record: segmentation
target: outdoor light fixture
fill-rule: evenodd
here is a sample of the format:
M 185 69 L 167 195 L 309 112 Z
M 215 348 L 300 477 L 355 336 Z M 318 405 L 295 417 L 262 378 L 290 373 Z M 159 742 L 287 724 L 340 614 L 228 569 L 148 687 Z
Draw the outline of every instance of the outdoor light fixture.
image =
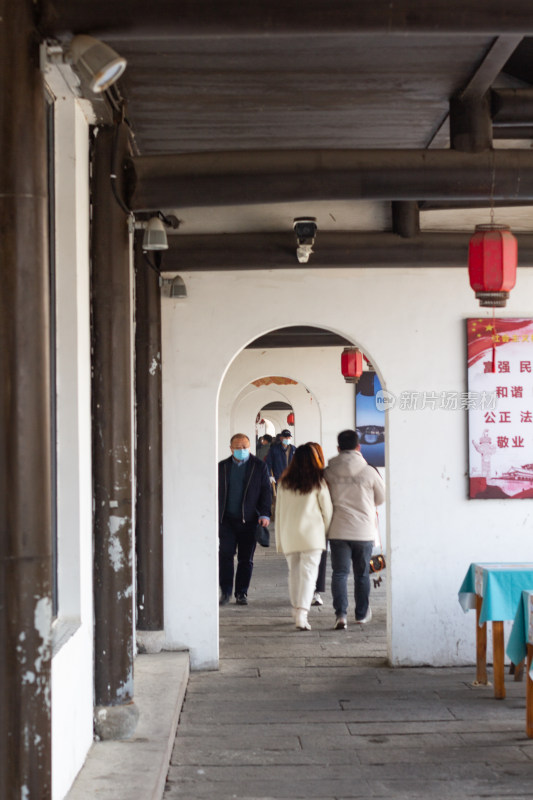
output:
M 297 240 L 297 248 L 296 252 L 299 263 L 307 263 L 311 254 L 317 230 L 316 218 L 312 217 L 303 217 L 299 218 L 294 218 L 293 225 Z
M 172 298 L 182 298 L 187 297 L 187 291 L 185 283 L 179 274 L 178 276 L 171 280 L 170 287 L 169 296 Z
M 165 226 L 158 216 L 154 216 L 149 219 L 147 223 L 140 223 L 144 229 L 144 233 L 142 247 L 143 251 L 158 251 L 168 249 L 168 241 Z
M 79 35 L 72 38 L 66 53 L 66 59 L 88 84 L 93 92 L 99 93 L 104 91 L 117 81 L 126 68 L 126 60 L 120 56 L 108 45 L 92 37 L 85 35 Z
M 161 295 L 164 297 L 174 299 L 178 298 L 182 299 L 187 297 L 187 290 L 186 285 L 183 279 L 180 275 L 177 275 L 172 278 L 160 277 Z
M 470 284 L 480 302 L 481 307 L 504 307 L 509 296 L 509 290 L 515 287 L 517 263 L 517 241 L 508 226 L 491 223 L 476 226 L 475 232 L 470 241 L 469 246 L 468 264 Z
M 108 45 L 92 37 L 85 35 L 79 35 L 73 37 L 68 46 L 63 46 L 60 42 L 44 41 L 41 46 L 41 67 L 45 72 L 47 64 L 62 65 L 66 64 L 71 65 L 84 84 L 88 86 L 93 93 L 101 93 L 110 87 L 123 73 L 126 67 L 126 60 L 120 56 Z
M 341 370 L 344 378 L 347 383 L 357 383 L 363 372 L 363 355 L 359 349 L 354 347 L 346 347 L 341 354 Z
M 142 251 L 160 251 L 168 249 L 168 242 L 166 228 L 171 228 L 175 230 L 179 227 L 180 222 L 176 216 L 172 215 L 166 215 L 159 211 L 146 221 L 142 220 L 134 222 L 134 230 L 144 230 L 142 246 Z

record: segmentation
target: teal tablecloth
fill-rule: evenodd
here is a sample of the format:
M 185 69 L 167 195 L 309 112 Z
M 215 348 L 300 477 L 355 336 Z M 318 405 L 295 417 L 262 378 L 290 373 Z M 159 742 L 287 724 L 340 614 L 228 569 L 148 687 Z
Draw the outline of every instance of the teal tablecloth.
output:
M 518 664 L 527 656 L 527 643 L 533 644 L 533 591 L 524 590 L 521 595 L 514 619 L 513 627 L 508 642 L 506 652 L 513 664 Z M 533 664 L 530 673 L 533 678 Z
M 475 607 L 475 594 L 482 596 L 482 603 L 479 624 L 494 620 L 500 621 L 514 619 L 517 607 L 523 590 L 533 590 L 533 563 L 471 563 L 459 591 L 459 602 L 465 612 Z

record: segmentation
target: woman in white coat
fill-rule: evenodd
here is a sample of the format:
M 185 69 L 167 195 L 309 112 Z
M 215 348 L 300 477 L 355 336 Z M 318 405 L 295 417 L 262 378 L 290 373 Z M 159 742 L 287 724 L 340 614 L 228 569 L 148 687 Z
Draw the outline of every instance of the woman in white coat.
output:
M 289 569 L 289 591 L 296 628 L 300 630 L 312 630 L 307 618 L 313 596 L 321 556 L 326 547 L 326 534 L 331 521 L 333 510 L 329 490 L 323 476 L 323 464 L 315 448 L 309 443 L 297 448 L 287 470 L 283 473 L 278 484 L 275 519 L 276 550 L 286 556 Z

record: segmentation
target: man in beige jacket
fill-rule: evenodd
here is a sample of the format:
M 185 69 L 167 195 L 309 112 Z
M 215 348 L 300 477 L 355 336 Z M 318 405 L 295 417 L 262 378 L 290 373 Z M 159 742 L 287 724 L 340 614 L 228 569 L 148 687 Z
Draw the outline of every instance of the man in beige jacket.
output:
M 361 455 L 358 434 L 352 430 L 345 430 L 338 434 L 338 455 L 330 460 L 325 471 L 325 477 L 329 487 L 333 504 L 333 517 L 328 533 L 331 551 L 333 604 L 336 616 L 335 629 L 346 629 L 348 605 L 347 582 L 351 567 L 353 570 L 355 584 L 354 593 L 356 623 L 363 624 L 370 622 L 372 613 L 369 603 L 370 586 L 369 563 L 375 539 L 376 523 L 376 507 L 385 501 L 385 489 L 383 481 L 377 470 L 369 465 Z

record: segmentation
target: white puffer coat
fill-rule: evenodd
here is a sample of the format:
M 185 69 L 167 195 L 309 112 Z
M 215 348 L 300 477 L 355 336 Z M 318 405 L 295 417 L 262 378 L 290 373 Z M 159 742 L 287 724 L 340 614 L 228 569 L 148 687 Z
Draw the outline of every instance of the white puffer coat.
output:
M 333 510 L 330 494 L 326 483 L 322 482 L 321 486 L 306 494 L 301 494 L 285 488 L 279 483 L 277 490 L 275 520 L 276 550 L 285 554 L 315 550 L 324 550 L 326 546 L 326 534 L 331 521 Z
M 334 509 L 332 521 L 328 533 L 328 539 L 336 539 L 356 541 L 366 541 L 375 540 L 376 528 L 376 507 L 385 501 L 385 485 L 379 473 L 369 465 L 358 450 L 346 450 L 330 460 L 325 471 L 325 477 L 329 487 Z

